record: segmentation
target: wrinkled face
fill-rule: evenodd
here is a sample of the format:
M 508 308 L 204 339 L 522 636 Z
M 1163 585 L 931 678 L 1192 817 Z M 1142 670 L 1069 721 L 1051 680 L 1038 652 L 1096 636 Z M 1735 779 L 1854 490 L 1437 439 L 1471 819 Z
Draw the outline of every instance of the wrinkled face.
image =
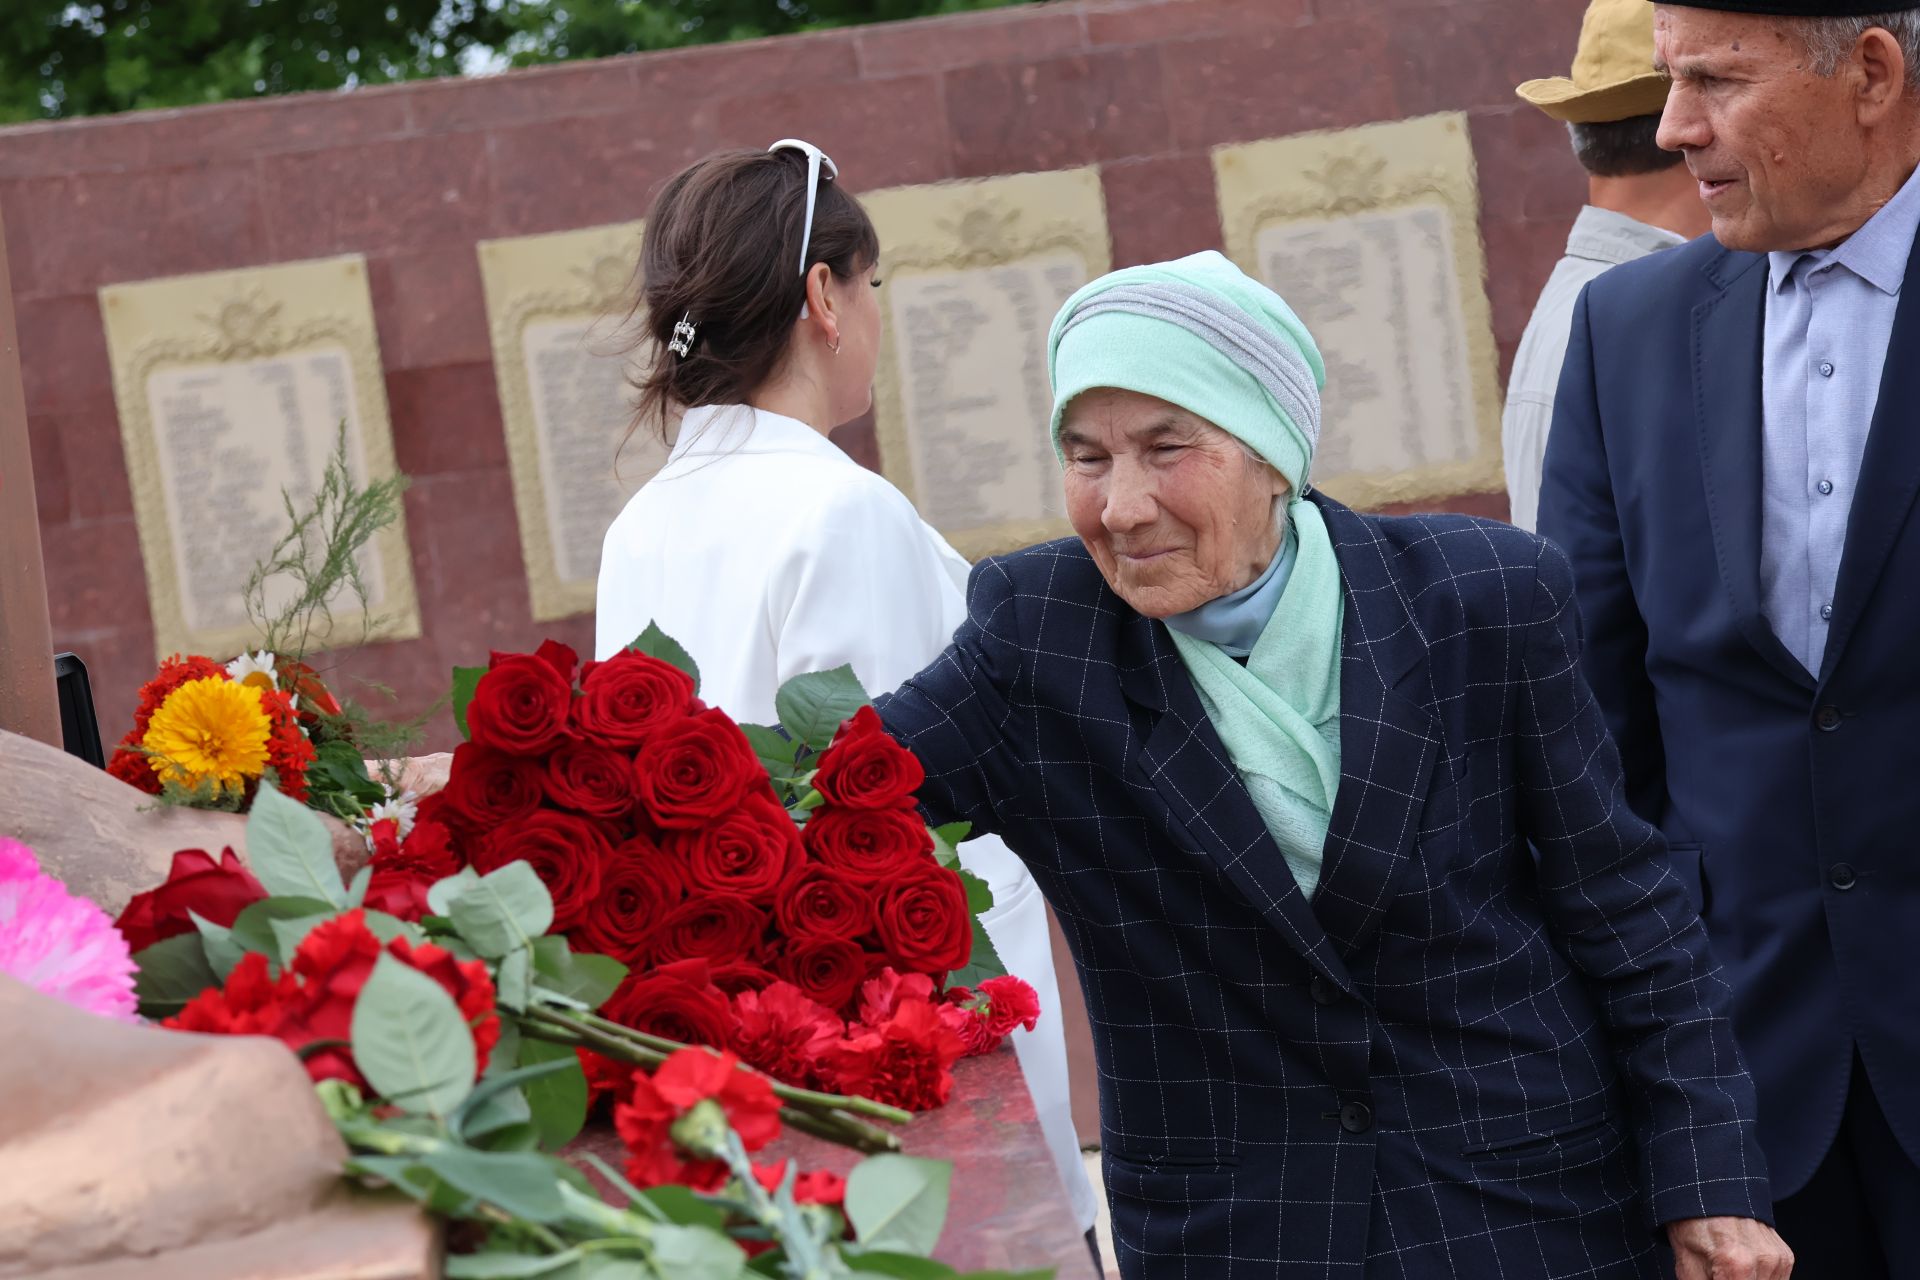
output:
M 1655 65 L 1673 78 L 1657 139 L 1662 148 L 1682 151 L 1711 217 L 1716 238 L 1728 248 L 1756 252 L 1813 248 L 1833 244 L 1859 228 L 1871 214 L 1854 194 L 1868 165 L 1865 128 L 1875 113 L 1873 81 L 1877 68 L 1856 55 L 1829 78 L 1814 74 L 1802 31 L 1789 19 L 1661 4 L 1655 10 Z
M 1154 397 L 1105 388 L 1086 392 L 1070 403 L 1063 422 L 1064 483 L 1068 516 L 1108 583 L 1135 611 L 1159 619 L 1186 611 L 1251 584 L 1269 564 L 1281 540 L 1274 500 L 1290 491 L 1287 481 L 1270 466 L 1249 456 L 1232 436 L 1191 413 Z
M 871 407 L 873 385 L 878 362 L 882 326 L 877 288 L 880 278 L 878 263 L 843 280 L 829 276 L 834 313 L 840 320 L 840 349 L 829 368 L 832 376 L 829 389 L 833 424 L 837 425 L 858 418 Z

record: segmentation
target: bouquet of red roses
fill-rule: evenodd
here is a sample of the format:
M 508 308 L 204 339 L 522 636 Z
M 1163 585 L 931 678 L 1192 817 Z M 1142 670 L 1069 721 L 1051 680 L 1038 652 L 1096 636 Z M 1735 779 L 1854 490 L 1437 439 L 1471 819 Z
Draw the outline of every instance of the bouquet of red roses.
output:
M 421 802 L 416 827 L 404 843 L 374 856 L 375 885 L 416 868 L 416 893 L 447 871 L 446 856 L 480 874 L 523 860 L 537 872 L 554 900 L 554 929 L 581 951 L 607 955 L 627 966 L 630 974 L 599 1012 L 603 1018 L 674 1041 L 723 1047 L 794 1085 L 853 1091 L 911 1109 L 945 1102 L 955 1058 L 993 1048 L 1014 1025 L 1032 1026 L 1039 1009 L 1030 987 L 1005 975 L 975 918 L 993 903 L 987 885 L 958 868 L 954 844 L 965 828 L 930 832 L 914 808 L 924 773 L 916 758 L 887 735 L 849 669 L 797 678 L 779 693 L 780 730 L 742 726 L 698 699 L 698 669 L 680 647 L 652 627 L 633 647 L 606 661 L 580 664 L 570 648 L 550 641 L 533 654 L 493 654 L 489 667 L 456 672 L 455 716 L 470 739 L 456 750 L 446 788 Z M 623 1077 L 588 1059 L 595 1084 Z

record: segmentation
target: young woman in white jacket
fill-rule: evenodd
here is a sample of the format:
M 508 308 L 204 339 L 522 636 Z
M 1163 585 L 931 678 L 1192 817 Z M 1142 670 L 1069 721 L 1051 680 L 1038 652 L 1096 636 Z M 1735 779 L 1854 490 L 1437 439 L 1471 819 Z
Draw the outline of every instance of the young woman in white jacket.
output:
M 937 658 L 965 616 L 966 563 L 888 482 L 853 461 L 828 439 L 828 431 L 869 408 L 881 333 L 877 235 L 862 207 L 837 184 L 833 162 L 809 144 L 787 140 L 767 152 L 726 151 L 696 163 L 666 184 L 647 219 L 637 308 L 655 352 L 641 386 L 637 429 L 676 434 L 666 465 L 632 497 L 605 536 L 598 585 L 595 654 L 606 659 L 654 623 L 689 649 L 701 667 L 702 697 L 744 723 L 773 723 L 775 691 L 793 676 L 849 664 L 869 691 L 892 690 Z M 1043 899 L 1022 865 L 998 840 L 982 839 L 962 846 L 961 862 L 990 883 L 996 906 L 983 922 L 1006 966 L 1037 989 L 1043 1013 L 1035 1031 L 1014 1034 L 1016 1052 L 1081 1231 L 1090 1230 L 1097 1210 L 1071 1121 L 1058 991 Z

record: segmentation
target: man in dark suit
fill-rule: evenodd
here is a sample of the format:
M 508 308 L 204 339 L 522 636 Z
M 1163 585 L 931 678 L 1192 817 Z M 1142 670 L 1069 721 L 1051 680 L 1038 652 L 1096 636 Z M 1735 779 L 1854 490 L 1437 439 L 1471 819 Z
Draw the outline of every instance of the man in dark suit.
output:
M 1546 462 L 1539 528 L 1570 555 L 1589 635 L 1584 668 L 1622 751 L 1632 806 L 1666 833 L 1677 868 L 1699 896 L 1714 951 L 1735 988 L 1735 1027 L 1757 1081 L 1777 1219 L 1805 1277 L 1920 1276 L 1912 1219 L 1920 1204 L 1920 989 L 1913 972 L 1920 907 L 1920 795 L 1903 768 L 1920 715 L 1920 513 L 1920 289 L 1906 290 L 1920 214 L 1920 0 L 1702 0 L 1656 6 L 1656 58 L 1674 80 L 1658 138 L 1685 155 L 1713 217 L 1713 236 L 1613 270 L 1590 285 L 1576 311 Z

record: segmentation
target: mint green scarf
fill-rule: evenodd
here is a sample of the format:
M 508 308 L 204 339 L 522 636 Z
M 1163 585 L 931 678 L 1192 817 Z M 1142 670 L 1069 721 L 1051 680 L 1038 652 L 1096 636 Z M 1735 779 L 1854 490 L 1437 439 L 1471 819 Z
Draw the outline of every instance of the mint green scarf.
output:
M 1311 335 L 1282 299 L 1210 251 L 1173 262 L 1116 271 L 1084 287 L 1064 304 L 1049 334 L 1049 369 L 1055 392 L 1052 432 L 1057 450 L 1064 415 L 1073 398 L 1098 386 L 1133 391 L 1177 404 L 1244 442 L 1290 481 L 1293 493 L 1286 510 L 1297 548 L 1287 579 L 1243 666 L 1221 645 L 1169 626 L 1174 644 L 1235 767 L 1302 892 L 1310 897 L 1317 886 L 1340 774 L 1339 680 L 1344 590 L 1331 540 L 1318 508 L 1305 499 L 1319 428 L 1324 365 Z

